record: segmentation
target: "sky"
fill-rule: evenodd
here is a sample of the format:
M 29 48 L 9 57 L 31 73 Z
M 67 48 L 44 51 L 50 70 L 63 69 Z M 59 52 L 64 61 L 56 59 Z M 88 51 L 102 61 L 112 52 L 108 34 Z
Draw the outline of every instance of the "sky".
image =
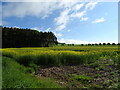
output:
M 118 3 L 116 2 L 70 2 L 66 2 L 60 1 L 62 2 L 2 2 L 2 25 L 8 27 L 28 28 L 40 31 L 47 32 L 53 32 L 57 37 L 58 41 L 62 43 L 73 44 L 78 44 L 97 43 L 117 43 L 118 41 Z

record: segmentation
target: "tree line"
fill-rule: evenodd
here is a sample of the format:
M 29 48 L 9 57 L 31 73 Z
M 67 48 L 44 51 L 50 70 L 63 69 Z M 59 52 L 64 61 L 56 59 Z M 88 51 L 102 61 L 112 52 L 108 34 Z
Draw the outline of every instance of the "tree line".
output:
M 120 43 L 116 44 L 117 43 L 97 43 L 99 44 L 96 43 L 94 44 L 81 44 L 81 46 L 87 45 L 88 46 L 97 46 L 100 45 L 98 46 L 105 45 L 120 45 Z
M 64 45 L 68 46 L 72 46 L 76 45 L 81 46 L 95 46 L 108 45 L 120 45 L 120 43 L 115 44 L 117 43 L 100 43 L 96 44 L 98 43 L 92 44 L 71 44 L 59 43 L 59 45 L 64 46 Z
M 40 32 L 36 30 L 26 29 L 16 28 L 2 27 L 2 47 L 5 48 L 12 48 L 27 47 L 47 47 L 52 46 L 58 43 L 57 40 L 56 36 L 51 32 Z

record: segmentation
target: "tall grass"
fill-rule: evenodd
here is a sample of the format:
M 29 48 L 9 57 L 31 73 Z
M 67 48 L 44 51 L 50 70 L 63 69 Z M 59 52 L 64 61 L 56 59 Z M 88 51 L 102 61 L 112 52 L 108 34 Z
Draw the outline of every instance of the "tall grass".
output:
M 52 66 L 71 65 L 74 65 L 90 63 L 94 62 L 100 58 L 102 57 L 110 59 L 114 59 L 115 63 L 116 62 L 118 54 L 117 55 L 116 49 L 114 50 L 106 50 L 102 49 L 97 51 L 95 50 L 93 50 L 86 52 L 87 51 L 83 52 L 85 51 L 80 52 L 76 51 L 60 50 L 54 50 L 43 48 L 34 48 L 30 49 L 26 48 L 20 48 L 22 49 L 17 50 L 19 49 L 4 49 L 3 52 L 3 56 L 10 57 L 14 59 L 21 64 L 26 65 L 24 66 L 29 66 L 29 64 L 34 63 L 32 64 Z
M 7 57 L 3 57 L 3 64 L 2 62 L 3 67 L 3 71 L 2 75 L 3 77 L 2 84 L 2 88 L 60 88 L 64 86 L 61 86 L 56 83 L 55 84 L 55 80 L 48 78 L 44 78 L 40 77 L 42 78 L 35 77 L 27 73 L 26 72 L 27 68 L 23 67 L 25 66 L 20 65 L 12 59 Z
M 88 51 L 102 51 L 100 50 L 105 51 L 106 51 L 110 50 L 108 51 L 115 50 L 113 51 L 118 50 L 118 46 L 114 45 L 116 46 L 111 46 L 113 45 L 109 46 L 105 45 L 107 46 L 62 46 L 50 47 L 47 49 L 58 50 L 72 50 L 70 51 L 74 50 L 78 50 L 79 52 L 79 50 Z

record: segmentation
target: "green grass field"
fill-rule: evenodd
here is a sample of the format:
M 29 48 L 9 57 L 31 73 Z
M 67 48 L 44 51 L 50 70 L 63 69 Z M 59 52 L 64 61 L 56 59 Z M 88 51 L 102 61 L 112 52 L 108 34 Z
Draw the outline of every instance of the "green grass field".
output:
M 3 76 L 3 88 L 68 88 L 67 84 L 63 85 L 56 83 L 56 79 L 49 77 L 39 77 L 34 74 L 40 67 L 55 67 L 74 66 L 85 65 L 90 67 L 94 67 L 95 65 L 99 65 L 94 69 L 96 70 L 103 69 L 105 65 L 100 63 L 106 60 L 112 60 L 109 62 L 105 64 L 108 65 L 115 65 L 118 69 L 120 63 L 119 56 L 120 50 L 119 52 L 118 47 L 117 45 L 113 46 L 107 45 L 105 46 L 57 46 L 53 47 L 29 48 L 9 48 L 1 49 L 2 53 L 2 58 Z M 116 82 L 112 82 L 116 84 L 111 86 L 114 88 L 115 87 L 119 88 L 120 87 L 118 83 Z M 82 76 L 78 76 L 74 75 L 76 80 L 77 77 L 81 79 L 82 78 L 86 78 Z M 93 84 L 93 85 L 89 86 L 91 85 L 86 86 L 87 88 L 97 86 Z M 75 82 L 75 85 L 77 81 L 79 83 L 80 81 L 73 80 L 71 83 Z M 76 86 L 80 88 L 81 88 L 85 85 L 83 83 L 82 87 L 81 85 Z M 84 82 L 84 79 L 81 81 L 83 82 Z

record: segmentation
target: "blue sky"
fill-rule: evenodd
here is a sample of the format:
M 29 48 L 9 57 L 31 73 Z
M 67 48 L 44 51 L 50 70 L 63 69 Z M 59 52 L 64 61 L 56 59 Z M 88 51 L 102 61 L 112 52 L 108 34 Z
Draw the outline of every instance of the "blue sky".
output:
M 110 42 L 110 43 L 114 42 L 117 43 L 118 41 L 118 3 L 116 2 L 38 2 L 3 2 L 2 5 L 2 22 L 3 26 L 12 27 L 28 28 L 37 30 L 42 31 L 52 31 L 57 37 L 59 42 L 72 43 L 78 44 L 83 43 L 105 43 Z

